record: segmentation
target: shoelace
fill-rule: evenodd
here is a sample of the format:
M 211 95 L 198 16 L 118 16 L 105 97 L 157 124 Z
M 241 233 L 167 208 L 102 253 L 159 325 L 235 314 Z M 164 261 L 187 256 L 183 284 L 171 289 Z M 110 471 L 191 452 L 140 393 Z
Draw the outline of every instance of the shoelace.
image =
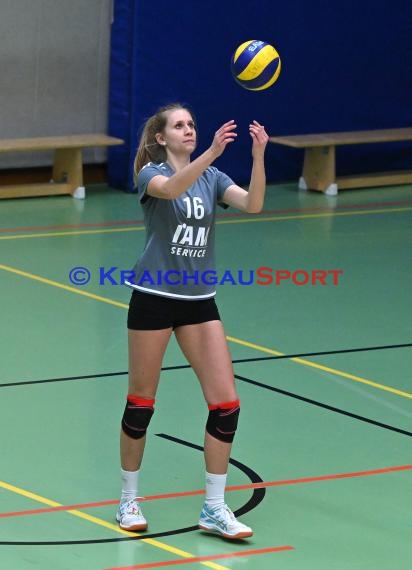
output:
M 223 507 L 223 512 L 219 513 L 222 516 L 218 517 L 226 524 L 235 522 L 235 517 L 233 513 L 227 505 L 225 505 L 224 509 Z
M 136 501 L 132 500 L 130 501 L 128 501 L 124 506 L 124 512 L 128 514 L 137 514 L 135 515 L 141 514 L 140 508 Z

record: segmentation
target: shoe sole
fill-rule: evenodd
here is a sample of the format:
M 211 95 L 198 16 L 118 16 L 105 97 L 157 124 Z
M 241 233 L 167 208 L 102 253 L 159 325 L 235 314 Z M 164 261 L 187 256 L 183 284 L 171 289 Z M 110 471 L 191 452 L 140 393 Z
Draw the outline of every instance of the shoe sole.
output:
M 146 524 L 142 523 L 129 526 L 124 526 L 119 523 L 119 527 L 123 530 L 130 531 L 143 531 L 147 530 L 148 526 L 147 522 Z
M 199 528 L 204 531 L 209 533 L 216 534 L 222 537 L 230 540 L 234 540 L 248 538 L 252 536 L 253 536 L 253 531 L 246 531 L 240 532 L 234 535 L 227 534 L 220 530 L 216 529 L 212 527 L 208 527 L 202 524 L 198 524 Z
M 118 522 L 119 526 L 122 530 L 131 531 L 143 531 L 147 530 L 148 526 L 148 522 L 136 524 L 135 525 L 127 526 L 121 525 L 119 520 L 116 515 L 116 521 Z

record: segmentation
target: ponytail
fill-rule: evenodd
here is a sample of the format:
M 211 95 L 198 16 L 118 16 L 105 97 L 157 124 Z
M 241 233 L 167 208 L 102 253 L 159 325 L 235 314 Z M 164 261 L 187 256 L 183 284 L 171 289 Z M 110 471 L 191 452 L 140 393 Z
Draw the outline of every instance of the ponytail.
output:
M 142 167 L 149 162 L 152 162 L 157 164 L 165 161 L 166 157 L 166 153 L 165 148 L 158 144 L 155 135 L 160 132 L 158 128 L 159 121 L 156 115 L 154 115 L 147 120 L 142 133 L 137 151 L 135 156 L 133 172 L 134 182 L 136 185 L 137 176 Z

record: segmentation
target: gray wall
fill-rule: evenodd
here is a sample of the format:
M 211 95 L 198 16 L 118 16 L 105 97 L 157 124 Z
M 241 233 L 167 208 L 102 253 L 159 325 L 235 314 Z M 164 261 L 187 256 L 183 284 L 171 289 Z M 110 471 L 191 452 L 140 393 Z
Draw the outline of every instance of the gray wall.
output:
M 82 133 L 107 132 L 110 31 L 112 16 L 112 0 L 0 0 L 0 138 L 23 138 L 33 136 L 47 136 Z M 52 163 L 52 153 L 30 153 L 0 154 L 0 168 L 46 165 Z M 104 149 L 84 150 L 84 162 L 105 162 L 106 153 Z

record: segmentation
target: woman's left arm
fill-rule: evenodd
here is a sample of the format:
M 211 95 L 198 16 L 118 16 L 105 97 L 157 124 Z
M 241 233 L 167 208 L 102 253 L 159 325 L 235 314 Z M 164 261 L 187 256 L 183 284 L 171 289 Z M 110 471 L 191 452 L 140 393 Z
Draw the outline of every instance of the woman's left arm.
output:
M 266 185 L 266 178 L 264 160 L 265 149 L 269 138 L 263 126 L 255 120 L 249 127 L 249 131 L 252 138 L 252 156 L 253 160 L 250 183 L 248 191 L 236 185 L 232 185 L 227 188 L 223 196 L 223 202 L 237 209 L 250 213 L 259 213 L 263 208 Z

